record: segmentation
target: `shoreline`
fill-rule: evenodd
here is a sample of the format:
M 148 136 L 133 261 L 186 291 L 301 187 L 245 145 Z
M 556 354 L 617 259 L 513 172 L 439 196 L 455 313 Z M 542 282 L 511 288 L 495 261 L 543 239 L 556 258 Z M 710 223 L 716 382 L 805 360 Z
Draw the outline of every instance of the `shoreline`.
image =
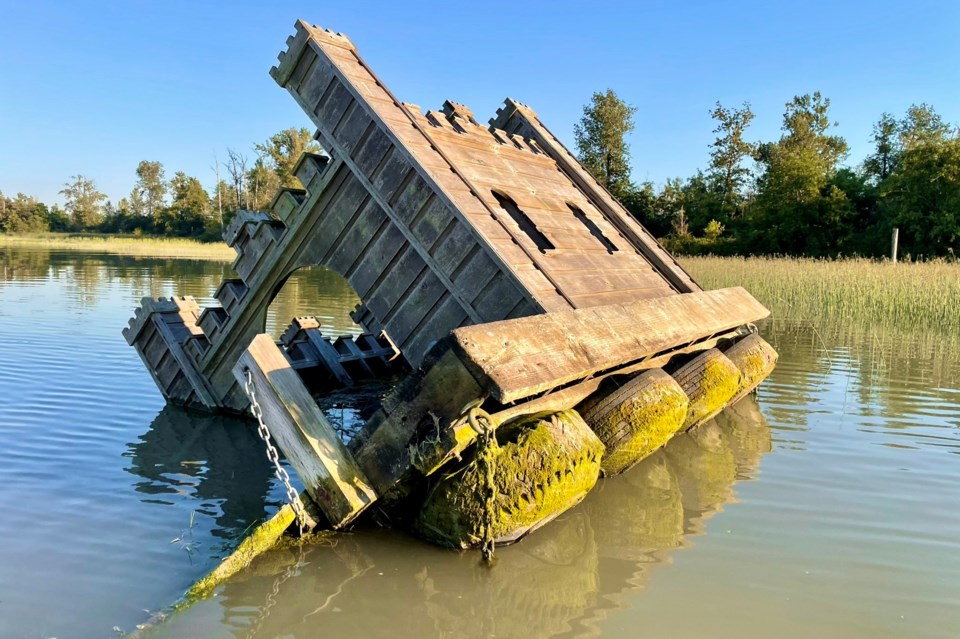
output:
M 204 243 L 188 238 L 138 237 L 130 235 L 83 234 L 65 233 L 44 233 L 42 234 L 0 234 L 0 250 L 20 248 L 83 251 L 143 257 L 197 259 L 230 262 L 236 257 L 235 252 L 223 242 Z

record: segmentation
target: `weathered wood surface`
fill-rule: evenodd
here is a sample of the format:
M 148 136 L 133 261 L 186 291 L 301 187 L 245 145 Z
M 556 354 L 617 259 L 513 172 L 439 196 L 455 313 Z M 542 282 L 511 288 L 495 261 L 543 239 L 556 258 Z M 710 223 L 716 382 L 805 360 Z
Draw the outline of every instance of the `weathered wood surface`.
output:
M 428 360 L 424 370 L 407 378 L 385 397 L 380 410 L 366 423 L 362 432 L 350 444 L 358 462 L 380 495 L 394 487 L 401 478 L 415 466 L 436 467 L 446 458 L 447 453 L 457 447 L 458 437 L 466 435 L 460 430 L 452 430 L 449 425 L 455 423 L 467 404 L 481 396 L 482 390 L 455 354 L 441 346 L 436 360 Z M 466 442 L 473 441 L 473 434 Z
M 376 499 L 377 495 L 332 426 L 320 410 L 295 371 L 269 335 L 261 334 L 255 338 L 236 364 L 234 371 L 238 383 L 245 384 L 247 371 L 252 373 L 258 402 L 264 412 L 264 418 L 278 447 L 296 471 L 307 491 L 335 529 L 348 524 Z
M 736 329 L 717 336 L 696 342 L 683 348 L 678 348 L 631 365 L 608 371 L 567 387 L 507 407 L 490 415 L 495 423 L 502 426 L 534 414 L 560 412 L 574 408 L 597 390 L 604 379 L 613 376 L 623 376 L 664 366 L 674 357 L 715 347 L 720 340 L 731 339 L 743 334 L 743 329 Z M 423 475 L 429 476 L 463 453 L 476 440 L 477 432 L 461 417 L 441 426 L 438 436 L 419 442 L 412 463 Z M 467 387 L 479 392 L 476 381 L 461 361 L 458 372 L 467 382 Z M 394 421 L 395 430 L 399 425 Z
M 628 364 L 686 344 L 766 317 L 770 312 L 741 287 L 637 301 L 629 304 L 575 310 L 459 328 L 453 332 L 456 350 L 486 392 L 503 404 L 550 390 L 603 371 Z
M 492 130 L 499 129 L 519 134 L 532 141 L 555 161 L 562 172 L 587 194 L 605 218 L 621 233 L 626 236 L 655 269 L 681 293 L 696 292 L 702 289 L 685 270 L 656 240 L 580 163 L 573 155 L 543 123 L 530 107 L 508 98 L 502 108 L 497 111 L 497 116 L 489 121 Z

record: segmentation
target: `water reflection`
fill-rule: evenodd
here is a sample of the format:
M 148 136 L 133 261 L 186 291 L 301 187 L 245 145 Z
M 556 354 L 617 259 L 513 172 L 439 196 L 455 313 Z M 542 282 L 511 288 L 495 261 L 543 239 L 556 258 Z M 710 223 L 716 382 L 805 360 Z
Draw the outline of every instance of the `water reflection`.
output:
M 625 604 L 624 595 L 644 588 L 652 570 L 669 560 L 671 552 L 690 544 L 690 534 L 702 533 L 704 520 L 734 499 L 734 482 L 752 477 L 762 456 L 771 449 L 770 429 L 751 396 L 719 418 L 675 440 L 624 475 L 602 481 L 580 506 L 514 546 L 498 550 L 499 563 L 491 570 L 479 565 L 476 553 L 459 553 L 433 548 L 393 531 L 367 530 L 338 536 L 331 546 L 273 552 L 256 561 L 249 571 L 225 585 L 217 602 L 174 620 L 165 637 L 181 635 L 209 614 L 236 638 L 285 636 L 311 637 L 341 633 L 359 637 L 546 637 L 596 635 L 594 624 Z
M 156 630 L 165 637 L 327 636 L 338 632 L 350 637 L 501 636 L 708 636 L 723 639 L 751 636 L 863 638 L 915 636 L 954 638 L 960 617 L 960 357 L 960 331 L 948 326 L 938 333 L 779 321 L 762 324 L 761 333 L 780 350 L 781 361 L 755 403 L 744 403 L 626 474 L 601 483 L 580 506 L 514 547 L 499 550 L 501 562 L 492 572 L 477 568 L 475 555 L 458 555 L 387 530 L 361 530 L 337 537 L 336 546 L 309 549 L 302 566 L 296 553 L 273 553 L 223 589 L 221 595 Z M 141 297 L 192 291 L 204 304 L 231 267 L 225 262 L 139 258 L 66 251 L 0 249 L 0 540 L 0 637 L 110 637 L 113 625 L 130 630 L 176 598 L 242 538 L 246 526 L 275 510 L 283 499 L 249 425 L 166 409 L 147 371 L 119 334 Z M 346 315 L 353 294 L 307 271 L 294 275 L 319 278 L 282 290 L 273 331 L 295 314 Z M 349 398 L 330 397 L 329 413 L 348 427 L 364 417 Z M 193 521 L 191 546 L 169 543 L 189 526 Z M 755 477 L 762 458 L 763 481 L 734 483 Z M 329 313 L 317 298 L 336 298 Z
M 174 505 L 173 497 L 187 495 L 200 504 L 197 512 L 215 518 L 211 534 L 217 537 L 232 540 L 263 516 L 273 476 L 272 468 L 263 452 L 263 444 L 249 422 L 195 412 L 168 405 L 156 416 L 149 429 L 136 443 L 130 444 L 126 456 L 130 458 L 129 472 L 141 479 L 133 484 L 145 503 Z

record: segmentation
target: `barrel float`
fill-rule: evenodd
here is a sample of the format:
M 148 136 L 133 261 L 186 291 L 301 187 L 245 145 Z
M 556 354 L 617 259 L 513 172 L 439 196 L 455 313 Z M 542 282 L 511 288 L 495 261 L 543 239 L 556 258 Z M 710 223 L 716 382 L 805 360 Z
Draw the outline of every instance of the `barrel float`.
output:
M 741 373 L 737 366 L 719 350 L 714 348 L 702 352 L 673 373 L 673 377 L 684 391 L 689 399 L 689 406 L 682 429 L 687 429 L 697 426 L 718 414 L 739 393 L 741 382 Z
M 596 393 L 577 407 L 584 420 L 594 431 L 607 449 L 600 464 L 602 472 L 606 477 L 622 473 L 665 444 L 683 426 L 687 413 L 689 401 L 685 392 L 675 380 L 661 369 L 652 369 L 630 379 L 622 385 L 606 393 Z
M 493 537 L 498 545 L 514 542 L 581 501 L 599 477 L 603 445 L 576 411 L 569 410 L 547 415 L 532 416 L 497 430 L 498 448 L 493 475 L 497 493 L 494 506 Z M 472 456 L 443 476 L 430 492 L 415 523 L 416 531 L 428 540 L 446 546 L 465 549 L 481 544 L 485 509 L 483 473 L 477 462 L 476 446 Z

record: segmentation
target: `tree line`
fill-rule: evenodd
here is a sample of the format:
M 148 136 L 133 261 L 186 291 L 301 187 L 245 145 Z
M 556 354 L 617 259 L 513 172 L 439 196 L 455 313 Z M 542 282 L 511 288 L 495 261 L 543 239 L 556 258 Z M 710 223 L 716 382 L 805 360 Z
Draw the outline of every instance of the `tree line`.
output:
M 20 192 L 12 198 L 0 193 L 0 232 L 15 233 L 52 231 L 114 233 L 187 237 L 219 241 L 224 227 L 238 209 L 266 210 L 279 188 L 302 188 L 292 170 L 303 152 L 320 152 L 308 129 L 289 128 L 252 147 L 255 158 L 229 148 L 223 161 L 215 156 L 211 167 L 214 185 L 208 192 L 199 178 L 177 171 L 168 180 L 165 168 L 160 162 L 144 160 L 136 168 L 136 182 L 129 196 L 114 203 L 96 187 L 94 180 L 82 175 L 73 175 L 60 192 L 64 197 L 64 207 L 48 205 Z
M 901 117 L 883 113 L 872 130 L 873 150 L 860 165 L 846 165 L 849 147 L 829 115 L 830 100 L 818 93 L 796 96 L 786 104 L 779 140 L 755 141 L 747 135 L 754 115 L 748 102 L 734 109 L 718 103 L 709 113 L 715 123 L 715 140 L 709 144 L 708 167 L 687 178 L 671 178 L 658 188 L 649 181 L 637 184 L 631 180 L 630 151 L 624 137 L 632 130 L 635 110 L 609 90 L 594 94 L 574 130 L 579 159 L 637 219 L 672 250 L 683 253 L 803 255 L 821 257 L 844 255 L 882 256 L 888 253 L 892 229 L 900 228 L 901 253 L 919 257 L 954 256 L 960 236 L 960 132 L 927 104 L 912 105 Z M 73 176 L 63 189 L 65 207 L 49 206 L 22 193 L 11 198 L 0 193 L 0 232 L 79 231 L 177 236 L 216 240 L 237 209 L 265 210 L 279 188 L 301 187 L 292 170 L 303 151 L 320 152 L 308 130 L 289 128 L 254 146 L 254 158 L 231 149 L 212 165 L 213 187 L 207 190 L 199 178 L 177 171 L 168 179 L 162 163 L 144 160 L 136 167 L 136 183 L 129 196 L 113 203 L 84 175 Z
M 913 104 L 900 118 L 884 112 L 872 130 L 873 150 L 861 164 L 843 165 L 850 149 L 829 115 L 830 100 L 818 92 L 794 97 L 786 106 L 779 140 L 750 141 L 747 128 L 755 117 L 748 102 L 735 109 L 718 104 L 709 112 L 716 125 L 707 168 L 689 177 L 668 179 L 659 189 L 649 182 L 636 184 L 630 180 L 630 152 L 624 138 L 633 128 L 634 109 L 609 91 L 594 94 L 574 130 L 579 159 L 635 217 L 672 250 L 683 253 L 804 255 L 818 257 L 849 255 L 879 257 L 889 253 L 892 229 L 899 228 L 901 253 L 916 257 L 954 257 L 960 235 L 960 133 L 955 125 L 949 124 L 928 104 Z

